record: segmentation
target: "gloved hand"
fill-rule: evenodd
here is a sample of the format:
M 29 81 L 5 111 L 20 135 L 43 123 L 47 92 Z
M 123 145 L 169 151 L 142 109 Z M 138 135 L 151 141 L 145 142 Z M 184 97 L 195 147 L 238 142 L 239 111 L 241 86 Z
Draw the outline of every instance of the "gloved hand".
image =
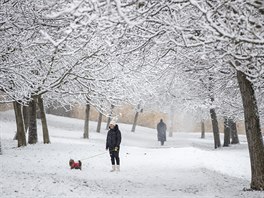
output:
M 114 151 L 118 151 L 118 149 L 120 148 L 116 147 L 115 146 Z

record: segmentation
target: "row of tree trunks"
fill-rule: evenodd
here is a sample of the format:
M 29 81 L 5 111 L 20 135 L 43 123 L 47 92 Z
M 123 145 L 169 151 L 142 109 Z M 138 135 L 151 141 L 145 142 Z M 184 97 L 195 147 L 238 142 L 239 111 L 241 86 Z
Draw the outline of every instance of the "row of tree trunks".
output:
M 230 137 L 231 139 L 231 144 L 239 144 L 239 139 L 236 124 L 233 119 L 229 118 L 225 118 L 224 121 L 224 145 L 222 146 L 228 146 L 230 143 Z M 201 137 L 202 139 L 205 138 L 205 124 L 203 120 L 201 122 Z
M 89 120 L 86 119 L 89 118 L 89 114 L 88 116 L 90 110 L 88 111 L 87 112 L 87 107 L 86 105 L 85 121 L 84 132 L 84 136 L 82 137 L 87 138 L 85 134 L 87 133 L 86 131 L 90 129 L 87 129 Z M 134 118 L 134 122 L 133 123 L 131 132 L 135 132 L 136 127 L 138 118 L 139 117 L 139 113 L 141 112 L 143 111 L 143 109 L 141 109 L 140 112 L 138 111 L 136 113 Z M 99 115 L 98 119 L 96 132 L 100 133 L 101 129 L 101 126 L 103 114 L 101 113 L 99 113 Z M 106 129 L 108 129 L 109 124 L 111 120 L 112 111 L 110 115 L 108 118 L 107 125 L 106 124 Z M 115 106 L 111 105 L 111 109 L 115 108 L 113 107 Z M 139 105 L 138 108 L 140 107 Z
M 237 77 L 242 99 L 244 110 L 244 115 L 246 134 L 247 139 L 250 158 L 251 166 L 251 172 L 252 176 L 251 181 L 251 189 L 260 190 L 264 190 L 264 146 L 263 139 L 261 131 L 259 115 L 257 103 L 254 89 L 253 84 L 249 81 L 244 73 L 240 71 L 237 71 Z
M 39 107 L 39 112 L 41 119 L 43 135 L 43 143 L 48 144 L 46 143 L 50 143 L 48 128 L 46 116 L 42 96 L 37 96 L 39 97 L 34 97 L 29 103 L 28 108 L 27 106 L 23 106 L 23 107 L 17 102 L 13 103 L 15 114 L 16 119 L 17 131 L 14 139 L 18 140 L 18 147 L 22 146 L 26 146 L 26 134 L 28 128 L 28 143 L 30 144 L 34 144 L 38 142 L 37 127 L 37 103 Z
M 229 118 L 225 117 L 224 124 L 224 142 L 223 146 L 226 147 L 230 145 L 230 142 L 231 144 L 239 144 L 238 132 L 237 131 L 236 122 L 231 118 Z M 230 141 L 230 137 L 231 138 L 231 142 Z

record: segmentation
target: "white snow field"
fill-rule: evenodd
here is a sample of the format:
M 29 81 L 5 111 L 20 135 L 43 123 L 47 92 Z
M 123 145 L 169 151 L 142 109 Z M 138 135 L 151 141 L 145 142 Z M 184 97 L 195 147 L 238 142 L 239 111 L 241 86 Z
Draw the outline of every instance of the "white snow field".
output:
M 241 144 L 213 150 L 213 139 L 211 133 L 206 133 L 206 139 L 201 139 L 199 133 L 174 133 L 174 137 L 168 137 L 164 147 L 160 147 L 156 134 L 156 130 L 137 126 L 135 133 L 130 132 L 132 126 L 120 123 L 119 127 L 122 133 L 121 154 L 121 172 L 110 172 L 111 167 L 109 154 L 105 150 L 105 142 L 106 136 L 105 123 L 102 124 L 102 133 L 95 133 L 96 122 L 90 122 L 90 140 L 82 139 L 84 120 L 47 115 L 51 144 L 42 144 L 41 125 L 38 119 L 39 143 L 21 148 L 17 148 L 17 142 L 13 140 L 16 128 L 13 111 L 0 112 L 0 127 L 3 155 L 0 155 L 1 166 L 0 193 L 0 198 L 38 198 L 42 197 L 49 198 L 110 197 L 117 198 L 121 197 L 146 198 L 229 198 L 237 197 L 254 198 L 264 198 L 264 192 L 242 190 L 249 188 L 251 175 L 248 151 L 245 136 L 240 136 Z M 70 170 L 68 162 L 70 158 L 83 161 L 83 170 Z

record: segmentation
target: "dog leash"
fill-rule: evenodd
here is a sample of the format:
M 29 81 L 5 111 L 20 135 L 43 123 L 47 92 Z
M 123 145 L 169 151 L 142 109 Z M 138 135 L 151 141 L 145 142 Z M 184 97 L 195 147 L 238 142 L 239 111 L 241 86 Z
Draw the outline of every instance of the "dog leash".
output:
M 100 153 L 86 158 L 81 159 L 81 161 L 82 161 L 92 158 L 102 155 L 108 153 L 106 152 L 102 153 Z

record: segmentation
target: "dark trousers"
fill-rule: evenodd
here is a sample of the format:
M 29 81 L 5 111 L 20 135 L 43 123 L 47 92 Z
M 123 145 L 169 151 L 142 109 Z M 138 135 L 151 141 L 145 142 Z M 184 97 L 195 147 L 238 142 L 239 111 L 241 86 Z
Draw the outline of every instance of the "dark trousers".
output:
M 111 161 L 112 165 L 115 165 L 115 161 L 117 165 L 120 165 L 119 150 L 117 151 L 110 151 L 109 154 L 110 152 Z

